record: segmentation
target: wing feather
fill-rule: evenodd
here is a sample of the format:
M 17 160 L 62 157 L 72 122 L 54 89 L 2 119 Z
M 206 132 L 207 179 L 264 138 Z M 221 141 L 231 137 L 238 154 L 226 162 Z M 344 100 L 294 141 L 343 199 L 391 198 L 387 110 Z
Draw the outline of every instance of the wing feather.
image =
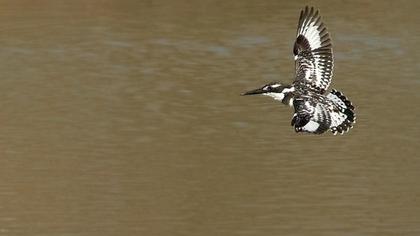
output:
M 294 126 L 296 132 L 304 132 L 320 134 L 330 129 L 334 134 L 338 133 L 342 134 L 350 129 L 356 121 L 356 115 L 354 111 L 354 107 L 350 101 L 340 92 L 332 89 L 332 92 L 326 95 L 310 94 L 300 96 L 293 101 L 293 104 L 295 112 L 292 121 L 292 126 Z
M 302 88 L 307 89 L 319 94 L 324 94 L 331 82 L 333 71 L 333 59 L 331 39 L 327 29 L 322 21 L 318 10 L 315 11 L 313 7 L 310 8 L 306 7 L 301 12 L 298 24 L 297 35 L 293 50 L 295 56 L 296 76 L 294 83 Z
M 295 99 L 293 105 L 294 105 L 295 113 L 292 120 L 292 124 L 295 128 L 295 132 L 305 132 L 319 134 L 323 133 L 329 129 L 331 122 L 328 110 L 323 104 L 317 102 L 309 97 L 305 98 Z

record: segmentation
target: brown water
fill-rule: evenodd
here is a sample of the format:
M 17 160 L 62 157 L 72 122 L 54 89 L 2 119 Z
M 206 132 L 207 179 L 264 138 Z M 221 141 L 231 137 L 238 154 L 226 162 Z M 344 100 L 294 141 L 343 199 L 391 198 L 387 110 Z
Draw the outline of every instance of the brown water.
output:
M 295 73 L 291 53 L 299 11 L 307 1 L 290 2 L 249 0 L 245 1 L 105 1 L 28 1 L 0 1 L 0 108 L 0 235 L 146 235 L 210 235 L 355 236 L 420 235 L 420 128 L 418 124 L 420 95 L 419 1 L 315 1 L 333 37 L 336 63 L 333 87 L 343 91 L 356 106 L 359 121 L 347 136 L 324 135 L 316 136 L 295 134 L 290 125 L 292 110 L 265 97 L 240 97 L 240 93 L 273 80 L 291 81 Z

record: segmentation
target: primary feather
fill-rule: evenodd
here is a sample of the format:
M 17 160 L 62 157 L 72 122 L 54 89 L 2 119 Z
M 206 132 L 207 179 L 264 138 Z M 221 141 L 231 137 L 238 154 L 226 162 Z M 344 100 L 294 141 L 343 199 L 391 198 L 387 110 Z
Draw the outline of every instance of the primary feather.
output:
M 333 59 L 331 39 L 326 27 L 322 22 L 317 9 L 315 12 L 313 7 L 310 8 L 306 7 L 301 12 L 298 25 L 297 35 L 293 50 L 295 57 L 296 78 L 294 82 L 295 85 L 314 92 L 324 94 L 331 82 L 333 70 Z

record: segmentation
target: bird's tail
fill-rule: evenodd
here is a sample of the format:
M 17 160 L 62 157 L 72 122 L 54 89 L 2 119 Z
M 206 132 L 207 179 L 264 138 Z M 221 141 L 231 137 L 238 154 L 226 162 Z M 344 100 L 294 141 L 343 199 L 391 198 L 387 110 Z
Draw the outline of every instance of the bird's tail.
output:
M 331 99 L 337 106 L 340 110 L 340 112 L 336 112 L 335 114 L 331 114 L 331 124 L 330 128 L 334 135 L 338 133 L 342 134 L 352 128 L 354 123 L 356 123 L 356 116 L 355 109 L 353 105 L 350 100 L 345 97 L 344 94 L 339 91 L 332 89 L 331 93 L 326 96 Z

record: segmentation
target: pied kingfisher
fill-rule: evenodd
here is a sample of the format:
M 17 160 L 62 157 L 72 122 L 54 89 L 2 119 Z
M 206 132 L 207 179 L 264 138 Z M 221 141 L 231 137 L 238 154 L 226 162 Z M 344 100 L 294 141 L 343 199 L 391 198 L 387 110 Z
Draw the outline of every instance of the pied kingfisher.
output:
M 313 7 L 310 8 L 306 7 L 301 12 L 298 24 L 297 35 L 293 49 L 295 64 L 296 76 L 294 81 L 291 85 L 287 85 L 277 82 L 272 82 L 263 86 L 260 88 L 243 93 L 242 95 L 249 95 L 260 94 L 269 96 L 281 102 L 294 108 L 294 114 L 291 123 L 296 132 L 303 132 L 321 134 L 330 129 L 334 134 L 347 132 L 355 124 L 356 117 L 352 103 L 340 92 L 334 89 L 330 92 L 326 91 L 331 82 L 333 71 L 333 57 L 331 39 L 326 27 L 322 21 L 318 10 L 315 11 Z

